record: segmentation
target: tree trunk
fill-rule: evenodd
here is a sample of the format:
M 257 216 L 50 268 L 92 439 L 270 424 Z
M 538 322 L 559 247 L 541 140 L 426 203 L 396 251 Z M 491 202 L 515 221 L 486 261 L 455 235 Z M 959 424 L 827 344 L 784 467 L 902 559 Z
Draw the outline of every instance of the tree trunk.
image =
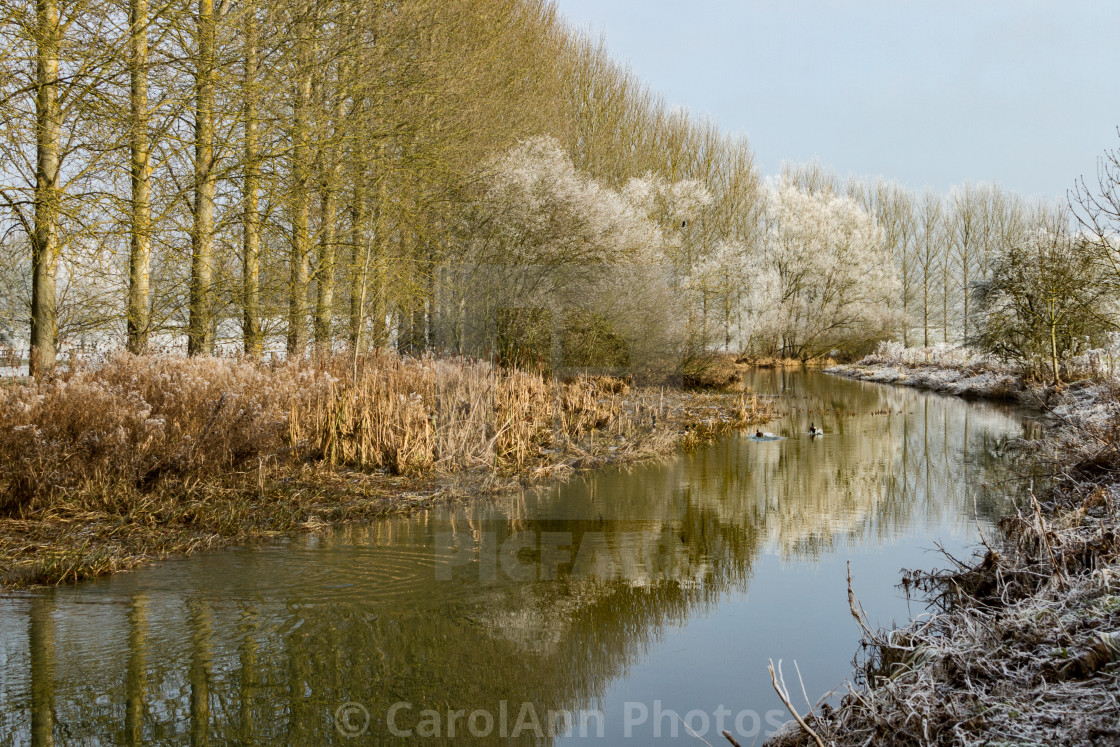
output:
M 371 248 L 375 253 L 373 264 L 373 272 L 371 280 L 373 284 L 371 318 L 372 323 L 371 342 L 376 347 L 388 346 L 390 334 L 386 319 L 388 314 L 386 292 L 387 280 L 386 273 L 389 249 L 389 241 L 387 220 L 388 190 L 387 180 L 383 174 L 380 179 L 374 237 Z
M 127 347 L 130 353 L 141 355 L 148 350 L 150 318 L 151 207 L 151 178 L 148 100 L 148 0 L 130 0 L 130 91 L 131 95 L 130 160 L 131 182 L 131 225 L 129 273 L 129 290 L 127 312 Z
M 427 306 L 425 335 L 423 341 L 425 349 L 429 351 L 437 350 L 441 343 L 439 331 L 440 315 L 441 289 L 438 262 L 434 244 L 429 244 L 427 267 Z
M 929 339 L 929 313 L 930 309 L 929 298 L 929 281 L 927 272 L 923 270 L 923 346 L 928 348 L 930 344 Z
M 336 197 L 333 173 L 328 178 L 321 197 L 321 207 L 319 249 L 319 264 L 316 272 L 317 280 L 317 290 L 314 331 L 316 351 L 320 353 L 329 352 L 331 346 L 336 254 Z
M 1055 385 L 1061 385 L 1059 363 L 1059 357 L 1057 339 L 1057 333 L 1058 321 L 1053 313 L 1054 305 L 1054 301 L 1049 302 L 1051 312 L 1049 321 L 1051 350 L 1051 361 Z
M 260 322 L 260 240 L 261 220 L 259 210 L 260 173 L 258 136 L 259 116 L 257 97 L 257 81 L 259 73 L 258 25 L 256 9 L 252 8 L 247 15 L 243 90 L 245 102 L 244 113 L 245 140 L 244 149 L 245 166 L 243 202 L 243 339 L 245 356 L 260 359 L 263 343 Z
M 197 21 L 198 33 L 195 128 L 195 187 L 188 339 L 188 355 L 205 355 L 212 353 L 213 343 L 212 292 L 215 180 L 214 169 L 215 45 L 216 23 L 213 0 L 199 0 Z
M 903 311 L 904 309 L 903 322 L 904 326 L 903 331 L 903 339 L 904 347 L 909 348 L 910 317 L 909 316 L 909 293 L 904 290 L 903 297 Z
M 315 318 L 315 340 L 317 352 L 328 353 L 332 343 L 335 284 L 335 271 L 337 259 L 337 218 L 338 187 L 341 177 L 343 148 L 339 141 L 342 128 L 345 124 L 347 98 L 340 89 L 336 94 L 337 98 L 332 113 L 334 142 L 329 149 L 322 190 L 319 245 L 319 265 L 317 271 L 317 292 Z M 347 82 L 347 73 L 339 73 L 339 87 Z
M 943 286 L 943 297 L 942 301 L 943 311 L 943 342 L 949 344 L 949 276 L 947 268 L 943 268 L 942 276 Z M 948 259 L 946 256 L 944 264 L 948 265 Z
M 349 340 L 351 349 L 358 350 L 361 343 L 361 331 L 364 321 L 364 306 L 367 289 L 370 254 L 370 245 L 366 236 L 365 173 L 359 157 L 355 169 L 351 209 L 351 231 L 350 284 Z
M 307 346 L 308 294 L 310 270 L 309 202 L 310 154 L 309 111 L 312 85 L 311 32 L 306 14 L 310 12 L 305 4 L 298 9 L 304 15 L 296 23 L 298 71 L 293 106 L 292 159 L 292 243 L 290 260 L 289 321 L 287 348 L 290 357 L 303 357 Z
M 55 366 L 57 350 L 57 315 L 56 282 L 59 248 L 60 185 L 61 111 L 59 96 L 59 59 L 62 33 L 57 0 L 38 0 L 36 7 L 38 24 L 36 86 L 36 136 L 37 154 L 36 183 L 34 191 L 35 211 L 34 233 L 32 237 L 32 286 L 29 372 L 34 378 L 47 373 Z
M 967 345 L 968 339 L 970 311 L 969 306 L 969 275 L 968 258 L 965 257 L 963 266 L 962 275 L 963 311 L 963 318 L 962 325 L 963 331 L 962 344 Z

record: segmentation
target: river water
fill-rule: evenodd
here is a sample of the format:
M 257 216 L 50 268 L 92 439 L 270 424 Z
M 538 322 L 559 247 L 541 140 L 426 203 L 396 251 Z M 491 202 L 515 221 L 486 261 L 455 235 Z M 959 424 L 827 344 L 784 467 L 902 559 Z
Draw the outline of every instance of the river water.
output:
M 899 591 L 900 569 L 944 566 L 936 545 L 961 556 L 1002 516 L 1015 470 L 1006 442 L 1032 435 L 1035 426 L 1012 409 L 798 371 L 754 373 L 751 383 L 760 394 L 777 396 L 787 415 L 765 427 L 781 441 L 735 437 L 660 464 L 588 474 L 561 485 L 256 547 L 228 549 L 73 586 L 0 598 L 0 744 L 223 743 L 349 744 L 474 742 L 499 744 L 702 743 L 687 733 L 682 721 L 715 745 L 726 728 L 745 745 L 760 742 L 789 717 L 773 692 L 766 664 L 779 659 L 798 704 L 816 700 L 850 677 L 860 634 L 847 608 L 847 564 L 856 592 L 873 623 L 900 624 L 924 610 Z M 825 428 L 824 437 L 809 439 L 809 422 Z

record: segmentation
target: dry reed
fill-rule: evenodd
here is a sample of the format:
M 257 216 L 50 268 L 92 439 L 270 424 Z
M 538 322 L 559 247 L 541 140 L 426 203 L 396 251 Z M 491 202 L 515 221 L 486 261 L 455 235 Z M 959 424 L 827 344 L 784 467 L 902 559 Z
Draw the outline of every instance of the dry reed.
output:
M 0 560 L 0 584 L 71 580 L 128 567 L 144 560 L 323 523 L 358 520 L 424 503 L 406 495 L 423 482 L 425 496 L 461 494 L 450 475 L 476 474 L 471 492 L 496 482 L 564 477 L 576 469 L 650 459 L 768 419 L 771 411 L 752 396 L 635 390 L 618 378 L 575 378 L 556 386 L 539 375 L 465 359 L 403 358 L 392 354 L 337 356 L 270 366 L 228 359 L 117 356 L 101 364 L 81 366 L 50 379 L 0 388 Z

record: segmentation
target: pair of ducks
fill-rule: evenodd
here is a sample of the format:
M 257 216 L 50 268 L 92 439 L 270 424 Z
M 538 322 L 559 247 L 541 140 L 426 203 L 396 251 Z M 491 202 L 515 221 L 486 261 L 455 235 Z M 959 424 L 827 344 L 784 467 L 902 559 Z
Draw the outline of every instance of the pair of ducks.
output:
M 811 422 L 808 433 L 812 439 L 820 435 L 823 435 L 823 430 L 817 428 L 814 423 Z M 760 429 L 756 431 L 755 438 L 764 438 L 765 435 Z

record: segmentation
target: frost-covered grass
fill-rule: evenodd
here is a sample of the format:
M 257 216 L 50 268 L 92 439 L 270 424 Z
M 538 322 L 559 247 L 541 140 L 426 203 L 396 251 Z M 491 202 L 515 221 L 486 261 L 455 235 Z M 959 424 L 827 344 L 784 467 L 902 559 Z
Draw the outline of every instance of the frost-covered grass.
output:
M 898 342 L 881 343 L 876 351 L 855 364 L 830 367 L 825 371 L 870 382 L 905 385 L 959 396 L 1014 400 L 1020 398 L 1027 388 L 1017 369 L 959 346 L 939 345 L 927 348 L 905 348 Z
M 1098 426 L 1112 418 L 1120 404 L 1120 371 L 1112 363 L 1120 358 L 1120 352 L 1109 347 L 1090 351 L 1074 360 L 1070 368 L 1080 378 L 1057 387 L 1025 379 L 1017 368 L 966 348 L 943 345 L 926 348 L 905 348 L 900 343 L 888 342 L 880 345 L 876 352 L 853 364 L 829 367 L 826 372 L 870 382 L 903 385 L 957 396 L 1014 401 L 1046 412 L 1059 421 L 1071 425 Z
M 878 345 L 876 351 L 862 359 L 861 364 L 876 365 L 932 366 L 946 368 L 957 368 L 964 369 L 984 365 L 995 365 L 992 360 L 964 346 L 941 343 L 928 347 L 908 347 L 896 341 L 884 341 Z
M 898 630 L 871 630 L 854 601 L 852 612 L 863 628 L 863 648 L 870 653 L 857 668 L 856 681 L 836 709 L 826 706 L 803 718 L 813 735 L 799 727 L 784 730 L 770 745 L 859 745 L 885 743 L 910 745 L 1051 744 L 1091 745 L 1120 743 L 1120 542 L 1120 386 L 1113 372 L 1098 367 L 1089 377 L 1061 387 L 1026 385 L 1014 371 L 961 350 L 909 351 L 886 345 L 872 357 L 836 372 L 859 378 L 990 397 L 1011 381 L 1019 398 L 1048 412 L 1047 435 L 1033 444 L 1043 473 L 1052 476 L 1048 488 L 1033 480 L 1019 487 L 1017 506 L 973 558 L 941 573 L 906 572 L 902 586 L 923 596 L 935 611 Z
M 1017 506 L 973 558 L 940 573 L 907 572 L 902 586 L 923 596 L 935 610 L 899 630 L 871 630 L 853 604 L 853 613 L 863 626 L 863 647 L 871 653 L 858 667 L 856 682 L 837 708 L 823 708 L 804 719 L 825 744 L 854 745 L 886 743 L 908 745 L 1054 744 L 1087 745 L 1120 743 L 1120 504 L 1120 392 L 1086 382 L 1064 406 L 1071 419 L 1051 422 L 1049 437 L 1038 442 L 1041 466 L 1056 476 L 1049 490 L 1022 488 Z M 783 746 L 816 744 L 810 734 L 791 728 L 770 743 Z
M 1073 358 L 1070 362 L 1070 368 L 1082 377 L 1104 380 L 1120 379 L 1120 333 L 1114 333 L 1109 334 L 1107 342 L 1100 347 L 1091 349 Z

